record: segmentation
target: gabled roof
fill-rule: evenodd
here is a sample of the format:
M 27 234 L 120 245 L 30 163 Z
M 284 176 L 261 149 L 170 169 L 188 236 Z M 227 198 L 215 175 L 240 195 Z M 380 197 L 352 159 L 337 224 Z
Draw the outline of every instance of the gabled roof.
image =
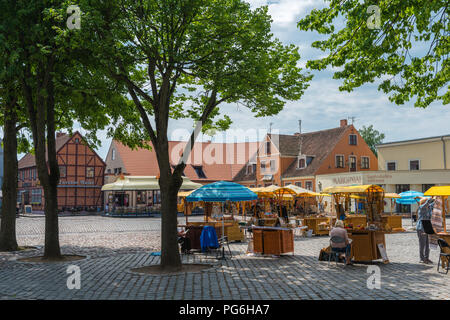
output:
M 282 156 L 298 156 L 299 152 L 300 139 L 302 138 L 302 155 L 314 157 L 311 162 L 305 169 L 297 169 L 297 161 L 293 161 L 289 167 L 282 174 L 282 178 L 301 176 L 309 176 L 314 175 L 316 171 L 320 168 L 321 163 L 325 160 L 341 138 L 344 133 L 350 126 L 343 126 L 336 128 L 306 133 L 299 135 L 278 135 L 276 138 L 273 134 L 271 137 L 272 141 L 278 141 L 279 149 Z
M 19 169 L 36 166 L 35 155 L 31 153 L 28 153 L 18 161 L 18 169 Z M 80 134 L 76 131 L 72 136 L 65 133 L 62 134 L 56 137 L 55 141 L 56 151 L 60 150 L 76 133 Z M 48 159 L 47 146 L 46 149 L 46 162 Z

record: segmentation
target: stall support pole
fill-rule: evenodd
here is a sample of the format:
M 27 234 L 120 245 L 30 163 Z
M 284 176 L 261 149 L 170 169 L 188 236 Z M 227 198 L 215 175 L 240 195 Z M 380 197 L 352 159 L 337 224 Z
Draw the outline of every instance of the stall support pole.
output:
M 222 256 L 217 260 L 226 260 L 226 259 L 224 251 L 224 219 L 224 204 L 222 201 L 222 233 L 221 237 L 222 243 Z
M 446 196 L 442 196 L 442 209 L 443 221 L 443 225 L 444 233 L 447 233 L 446 222 L 446 216 L 445 218 L 446 212 L 446 202 L 447 198 Z

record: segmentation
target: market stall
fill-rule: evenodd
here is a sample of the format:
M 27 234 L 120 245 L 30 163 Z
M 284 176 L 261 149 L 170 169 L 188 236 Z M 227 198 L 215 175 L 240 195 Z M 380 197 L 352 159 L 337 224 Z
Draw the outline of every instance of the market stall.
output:
M 226 236 L 229 241 L 240 241 L 244 240 L 244 235 L 242 231 L 239 227 L 238 221 L 230 217 L 225 217 L 224 212 L 225 204 L 236 203 L 238 202 L 243 203 L 247 201 L 252 201 L 257 199 L 257 195 L 247 188 L 241 185 L 235 183 L 224 181 L 219 181 L 201 187 L 185 197 L 185 201 L 189 203 L 198 202 L 204 203 L 205 213 L 203 222 L 193 222 L 187 223 L 186 227 L 187 229 L 206 226 L 214 226 L 216 229 L 221 228 L 220 234 Z M 187 236 L 191 237 L 195 237 L 195 239 L 191 239 L 191 243 L 197 243 L 197 233 L 195 236 L 191 233 L 189 231 Z M 216 207 L 220 210 L 220 216 L 213 217 L 212 214 Z M 200 249 L 193 246 L 191 247 L 194 249 Z
M 160 189 L 158 176 L 129 176 L 121 174 L 115 182 L 103 185 L 101 191 L 105 193 L 106 204 L 105 205 L 105 214 L 109 216 L 134 216 L 147 215 L 153 212 L 159 211 L 160 207 Z M 183 176 L 183 183 L 179 190 L 192 190 L 200 188 L 202 185 L 191 181 L 191 180 Z
M 338 220 L 342 214 L 346 214 L 350 208 L 350 196 L 355 195 L 364 198 L 366 218 L 366 223 L 359 225 L 354 225 L 346 223 L 346 227 L 350 239 L 352 239 L 352 250 L 351 254 L 354 261 L 372 261 L 382 259 L 386 264 L 388 261 L 386 253 L 385 233 L 382 222 L 381 216 L 384 206 L 384 189 L 377 185 L 362 185 L 358 186 L 336 187 L 325 188 L 324 192 L 332 194 L 337 208 L 336 213 Z M 346 215 L 344 222 L 347 220 L 348 216 Z
M 403 232 L 405 231 L 402 226 L 402 216 L 400 215 L 394 215 L 392 209 L 396 202 L 396 199 L 400 199 L 401 197 L 399 194 L 395 193 L 385 193 L 384 198 L 390 200 L 390 214 L 385 213 L 381 216 L 382 220 L 383 228 L 386 232 L 394 233 L 399 232 Z

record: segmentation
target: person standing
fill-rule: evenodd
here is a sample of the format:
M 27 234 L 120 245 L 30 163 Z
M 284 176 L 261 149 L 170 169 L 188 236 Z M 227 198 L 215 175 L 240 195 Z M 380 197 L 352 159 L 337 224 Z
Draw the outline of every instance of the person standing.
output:
M 433 263 L 429 258 L 430 247 L 429 246 L 429 239 L 428 234 L 425 232 L 422 221 L 426 220 L 430 220 L 432 213 L 434 205 L 434 199 L 428 198 L 421 198 L 419 205 L 417 220 L 416 229 L 419 241 L 419 249 L 420 263 L 431 264 Z

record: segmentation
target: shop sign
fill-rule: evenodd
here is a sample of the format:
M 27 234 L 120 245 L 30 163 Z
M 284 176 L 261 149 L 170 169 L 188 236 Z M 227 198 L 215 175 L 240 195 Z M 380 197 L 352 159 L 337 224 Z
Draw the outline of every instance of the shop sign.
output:
M 334 185 L 343 185 L 358 184 L 362 184 L 362 177 L 360 176 L 349 176 L 347 177 L 337 177 L 332 179 Z

